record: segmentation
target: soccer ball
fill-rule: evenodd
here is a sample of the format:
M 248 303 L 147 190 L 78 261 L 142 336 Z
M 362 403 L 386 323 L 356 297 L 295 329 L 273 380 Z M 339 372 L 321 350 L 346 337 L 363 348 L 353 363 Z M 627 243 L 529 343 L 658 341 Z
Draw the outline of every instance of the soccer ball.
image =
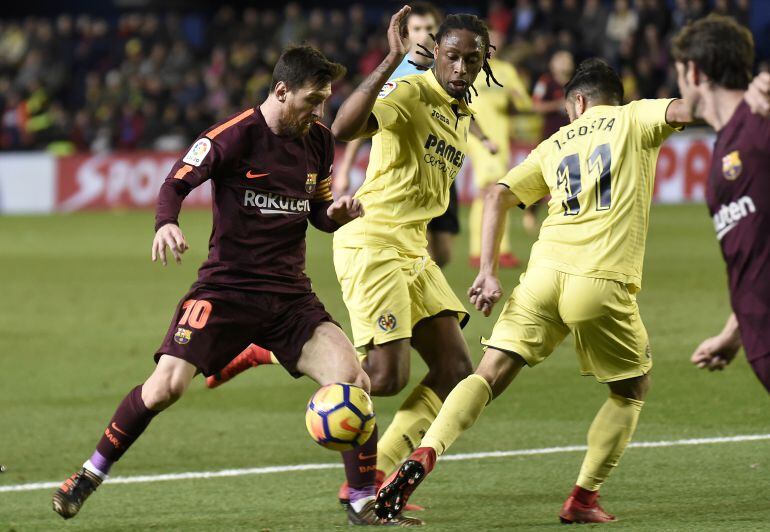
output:
M 367 441 L 373 432 L 375 424 L 375 418 L 372 402 L 368 394 L 360 387 L 345 383 L 335 383 L 320 387 L 309 400 L 306 411 L 306 426 L 310 435 L 318 444 L 331 450 L 344 451 L 354 449 Z

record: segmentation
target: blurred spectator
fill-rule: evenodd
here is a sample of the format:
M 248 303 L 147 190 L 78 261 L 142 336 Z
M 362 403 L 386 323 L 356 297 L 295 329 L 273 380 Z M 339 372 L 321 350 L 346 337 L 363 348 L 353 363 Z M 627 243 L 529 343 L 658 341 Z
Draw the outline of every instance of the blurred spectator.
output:
M 502 0 L 491 0 L 488 7 L 488 23 L 491 30 L 498 32 L 503 35 L 507 35 L 513 19 L 513 15 L 512 10 L 509 9 Z
M 514 29 L 517 34 L 525 34 L 529 32 L 535 20 L 537 12 L 531 0 L 517 0 L 516 4 Z
M 604 50 L 604 55 L 610 62 L 614 62 L 618 57 L 622 43 L 632 35 L 637 30 L 638 18 L 636 12 L 630 8 L 629 0 L 615 0 L 614 4 L 614 8 L 610 13 L 608 17 L 605 31 L 606 35 Z
M 563 88 L 572 76 L 575 66 L 572 54 L 568 51 L 563 50 L 554 53 L 549 62 L 549 72 L 542 74 L 535 85 L 532 97 L 534 110 L 543 115 L 543 125 L 542 138 L 546 139 L 569 122 L 565 109 L 564 92 Z
M 607 23 L 607 13 L 600 1 L 601 0 L 586 0 L 580 20 L 582 48 L 582 52 L 586 55 L 594 54 L 601 50 L 604 44 L 605 35 L 605 31 Z
M 126 12 L 108 20 L 92 14 L 62 14 L 51 18 L 32 16 L 17 20 L 0 18 L 0 150 L 52 149 L 57 152 L 123 149 L 157 149 L 182 150 L 208 125 L 262 100 L 270 87 L 272 67 L 285 44 L 308 41 L 348 68 L 348 77 L 336 84 L 327 109 L 329 119 L 361 78 L 377 66 L 388 49 L 384 28 L 392 12 L 385 4 L 354 3 L 345 8 L 320 8 L 305 10 L 295 1 L 267 8 L 258 3 L 237 9 L 223 4 L 211 13 L 182 13 Z M 535 81 L 539 110 L 546 115 L 546 135 L 564 121 L 559 94 L 572 66 L 571 56 L 554 50 L 569 50 L 580 58 L 605 54 L 620 70 L 629 96 L 662 96 L 676 94 L 676 84 L 667 44 L 672 34 L 689 21 L 707 14 L 710 9 L 731 15 L 744 24 L 749 23 L 750 0 L 633 0 L 615 0 L 608 14 L 609 0 L 488 0 L 489 27 L 510 37 L 505 52 L 527 78 Z

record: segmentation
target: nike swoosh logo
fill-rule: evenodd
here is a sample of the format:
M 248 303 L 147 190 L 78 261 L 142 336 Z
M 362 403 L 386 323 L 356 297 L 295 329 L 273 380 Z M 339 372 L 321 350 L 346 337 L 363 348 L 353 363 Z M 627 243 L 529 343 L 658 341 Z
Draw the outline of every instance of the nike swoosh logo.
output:
M 246 172 L 246 178 L 250 179 L 254 179 L 267 176 L 270 174 L 268 173 L 252 173 L 250 170 Z
M 346 418 L 340 423 L 340 427 L 345 430 L 359 434 L 363 431 L 362 430 L 357 428 L 350 425 L 348 420 L 351 418 Z
M 378 454 L 374 453 L 370 455 L 364 455 L 364 454 L 360 452 L 358 455 L 359 460 L 364 461 L 364 460 L 373 459 L 377 457 L 377 455 Z
M 118 427 L 114 421 L 111 425 L 112 428 L 116 431 L 125 436 L 129 436 L 129 435 L 120 429 Z

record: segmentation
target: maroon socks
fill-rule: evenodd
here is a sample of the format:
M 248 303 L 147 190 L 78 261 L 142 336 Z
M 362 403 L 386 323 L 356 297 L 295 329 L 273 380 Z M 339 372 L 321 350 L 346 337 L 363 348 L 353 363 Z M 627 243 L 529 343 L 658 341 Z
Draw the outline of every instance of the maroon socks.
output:
M 342 453 L 346 476 L 349 487 L 349 498 L 351 503 L 355 502 L 366 497 L 370 497 L 376 495 L 376 476 L 378 432 L 376 424 L 374 430 L 367 442 L 355 449 L 348 451 Z
M 129 392 L 119 405 L 97 445 L 96 450 L 89 460 L 90 464 L 105 476 L 108 472 L 113 463 L 117 461 L 143 432 L 158 412 L 148 409 L 141 398 L 142 385 L 139 385 Z

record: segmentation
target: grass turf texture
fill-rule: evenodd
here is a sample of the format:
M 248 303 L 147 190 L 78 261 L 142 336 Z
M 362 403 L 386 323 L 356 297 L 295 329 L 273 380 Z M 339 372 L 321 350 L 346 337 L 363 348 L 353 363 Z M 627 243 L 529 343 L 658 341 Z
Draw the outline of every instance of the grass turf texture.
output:
M 9 468 L 0 477 L 0 485 L 66 479 L 89 455 L 121 397 L 153 370 L 152 354 L 160 342 L 179 298 L 187 291 L 207 250 L 210 213 L 187 211 L 181 222 L 191 248 L 180 267 L 172 263 L 165 269 L 149 261 L 153 217 L 149 213 L 82 214 L 50 217 L 0 218 L 0 276 L 3 280 L 0 319 L 0 462 Z M 724 269 L 704 206 L 653 206 L 643 289 L 638 301 L 654 347 L 653 385 L 634 440 L 647 441 L 769 432 L 767 396 L 741 355 L 724 373 L 711 374 L 694 369 L 687 359 L 700 340 L 720 330 L 729 311 Z M 343 471 L 337 469 L 229 478 L 102 486 L 76 518 L 65 523 L 50 509 L 51 490 L 0 494 L 0 530 L 138 530 L 333 529 L 347 526 L 335 496 Z M 338 461 L 338 456 L 315 445 L 304 431 L 304 405 L 316 386 L 306 378 L 295 382 L 278 367 L 250 371 L 222 388 L 210 392 L 197 377 L 183 400 L 158 417 L 112 472 L 119 476 Z M 603 505 L 623 520 L 610 526 L 618 530 L 764 530 L 770 517 L 766 494 L 770 462 L 770 441 L 694 446 L 630 450 L 603 490 Z M 557 514 L 577 475 L 582 452 L 442 463 L 421 488 L 415 501 L 430 507 L 420 515 L 434 529 L 536 529 L 558 527 Z M 547 362 L 534 370 L 526 369 L 514 384 L 450 450 L 454 453 L 584 444 L 586 429 L 608 391 L 591 378 L 580 377 L 570 337 Z M 331 264 L 331 237 L 309 231 L 308 268 L 315 287 L 328 309 L 347 328 L 348 321 Z M 467 267 L 467 234 L 457 240 L 454 262 L 445 270 L 452 286 L 462 297 L 476 274 Z M 495 316 L 486 319 L 474 311 L 465 333 L 476 362 L 481 355 L 477 338 L 490 332 Z M 375 401 L 382 432 L 407 392 Z M 532 239 L 521 233 L 517 210 L 513 226 L 515 247 L 525 257 Z M 507 295 L 515 285 L 519 272 L 502 271 Z M 425 367 L 415 355 L 411 383 L 420 379 Z

